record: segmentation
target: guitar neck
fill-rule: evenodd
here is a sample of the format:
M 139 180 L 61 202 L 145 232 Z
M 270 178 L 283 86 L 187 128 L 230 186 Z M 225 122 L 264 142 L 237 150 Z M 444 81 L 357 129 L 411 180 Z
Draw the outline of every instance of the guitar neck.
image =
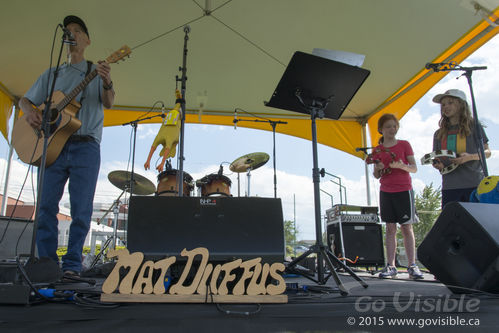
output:
M 57 104 L 56 108 L 59 112 L 63 110 L 97 75 L 97 71 L 95 68 L 91 73 L 84 78 L 81 83 L 77 86 Z M 132 50 L 128 46 L 124 45 L 120 49 L 116 51 L 105 59 L 108 64 L 115 63 L 127 56 L 129 56 Z
M 63 110 L 87 85 L 97 76 L 97 70 L 95 69 L 88 75 L 83 79 L 81 83 L 77 86 L 62 100 L 57 104 L 56 109 L 59 111 Z

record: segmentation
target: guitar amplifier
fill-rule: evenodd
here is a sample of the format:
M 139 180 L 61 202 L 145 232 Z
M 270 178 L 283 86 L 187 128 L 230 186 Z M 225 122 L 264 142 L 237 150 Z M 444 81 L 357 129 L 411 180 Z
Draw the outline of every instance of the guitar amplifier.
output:
M 330 209 L 326 210 L 326 216 L 327 224 L 333 224 L 341 222 L 344 223 L 379 223 L 378 207 L 364 206 L 340 205 L 335 205 Z
M 347 266 L 359 266 L 363 267 L 374 266 L 384 266 L 384 252 L 382 230 L 381 224 L 377 223 L 362 223 L 353 222 L 342 224 L 341 230 L 339 224 L 328 224 L 327 229 L 327 240 L 328 248 L 338 257 L 346 257 L 355 262 L 348 262 Z

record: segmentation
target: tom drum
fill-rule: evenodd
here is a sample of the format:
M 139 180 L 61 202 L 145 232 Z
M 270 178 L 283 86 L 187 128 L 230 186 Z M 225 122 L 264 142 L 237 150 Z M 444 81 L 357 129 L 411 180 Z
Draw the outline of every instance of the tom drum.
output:
M 230 190 L 231 184 L 231 180 L 227 177 L 223 175 L 215 174 L 211 174 L 206 176 L 205 176 L 196 182 L 196 186 L 201 188 L 201 196 L 231 196 Z
M 158 176 L 158 183 L 156 195 L 161 196 L 178 196 L 177 180 L 177 176 L 179 171 L 175 169 L 172 169 L 161 172 Z M 188 173 L 184 171 L 183 174 L 183 196 L 189 196 L 193 188 L 192 181 L 192 177 Z

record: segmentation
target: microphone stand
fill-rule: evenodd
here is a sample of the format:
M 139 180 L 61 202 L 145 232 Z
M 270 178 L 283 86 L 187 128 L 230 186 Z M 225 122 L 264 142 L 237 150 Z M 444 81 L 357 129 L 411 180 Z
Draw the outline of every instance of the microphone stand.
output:
M 122 126 L 131 125 L 133 132 L 132 156 L 132 167 L 129 185 L 129 190 L 130 196 L 133 195 L 134 175 L 135 150 L 136 144 L 136 135 L 138 123 L 147 120 L 159 117 L 164 118 L 165 118 L 165 114 L 158 114 L 160 115 L 149 116 L 151 117 L 142 118 L 122 124 Z
M 181 107 L 182 111 L 179 144 L 178 168 L 177 181 L 178 196 L 183 197 L 183 181 L 184 175 L 183 171 L 184 151 L 184 129 L 186 114 L 186 103 L 185 101 L 186 83 L 187 78 L 186 73 L 187 69 L 186 66 L 188 49 L 187 48 L 187 43 L 189 39 L 188 35 L 190 31 L 190 26 L 186 25 L 184 28 L 185 37 L 184 35 L 183 59 L 183 63 L 179 70 L 183 73 L 180 79 L 176 75 L 176 82 L 181 81 L 181 92 L 182 96 Z
M 50 90 L 45 106 L 42 117 L 42 121 L 41 130 L 43 134 L 43 147 L 42 154 L 38 171 L 38 185 L 37 198 L 35 208 L 35 215 L 33 223 L 33 229 L 30 254 L 27 264 L 36 264 L 35 255 L 36 243 L 37 229 L 39 218 L 40 204 L 42 196 L 44 181 L 48 143 L 49 129 L 50 131 L 49 121 L 52 99 L 59 70 L 61 57 L 64 44 L 67 43 L 66 34 L 64 34 L 61 43 L 61 45 L 58 56 L 57 64 L 54 71 L 53 78 Z
M 482 168 L 484 175 L 484 177 L 488 177 L 488 171 L 484 149 L 482 133 L 481 133 L 475 101 L 472 80 L 472 75 L 473 71 L 478 70 L 485 70 L 488 68 L 486 66 L 464 67 L 458 65 L 441 63 L 438 68 L 433 68 L 434 72 L 445 71 L 454 71 L 459 70 L 464 72 L 461 76 L 466 76 L 470 91 L 471 97 L 472 110 L 474 121 L 474 138 L 476 142 L 479 158 Z
M 232 121 L 236 124 L 241 121 L 260 122 L 264 123 L 268 123 L 272 126 L 273 136 L 273 161 L 274 183 L 274 198 L 277 198 L 277 187 L 276 166 L 276 143 L 275 139 L 276 127 L 279 124 L 287 124 L 287 122 L 281 121 L 266 120 L 252 119 L 235 119 Z

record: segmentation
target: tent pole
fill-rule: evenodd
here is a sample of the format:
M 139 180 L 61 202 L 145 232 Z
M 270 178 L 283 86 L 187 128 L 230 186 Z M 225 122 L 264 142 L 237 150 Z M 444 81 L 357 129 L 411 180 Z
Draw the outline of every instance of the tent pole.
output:
M 9 142 L 9 150 L 7 163 L 4 188 L 2 202 L 0 214 L 2 216 L 6 216 L 6 210 L 8 202 L 8 191 L 10 174 L 10 170 L 12 161 L 13 151 L 13 146 L 11 142 Z M 19 112 L 19 109 L 17 105 L 14 106 L 15 110 L 15 114 L 14 119 L 18 119 L 17 118 Z
M 367 163 L 365 163 L 365 173 L 366 185 L 367 205 L 371 207 L 371 196 L 370 181 L 370 177 L 369 168 Z M 363 147 L 367 147 L 367 137 L 366 132 L 367 134 L 366 126 L 367 128 L 367 122 L 363 120 L 362 127 L 362 145 Z

